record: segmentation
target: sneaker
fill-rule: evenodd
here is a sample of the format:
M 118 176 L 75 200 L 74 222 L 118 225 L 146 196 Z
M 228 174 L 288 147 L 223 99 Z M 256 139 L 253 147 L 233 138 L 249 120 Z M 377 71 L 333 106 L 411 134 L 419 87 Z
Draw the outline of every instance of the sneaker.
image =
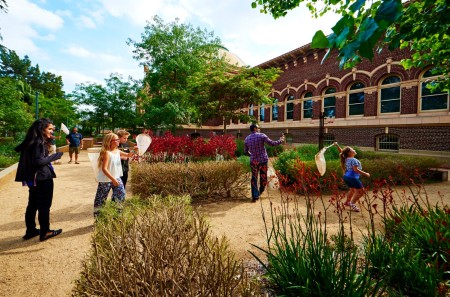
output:
M 350 206 L 351 204 L 351 202 L 349 201 L 346 202 L 345 201 L 343 205 L 346 206 Z
M 360 212 L 360 209 L 355 205 L 357 204 L 350 203 L 351 210 L 355 212 Z

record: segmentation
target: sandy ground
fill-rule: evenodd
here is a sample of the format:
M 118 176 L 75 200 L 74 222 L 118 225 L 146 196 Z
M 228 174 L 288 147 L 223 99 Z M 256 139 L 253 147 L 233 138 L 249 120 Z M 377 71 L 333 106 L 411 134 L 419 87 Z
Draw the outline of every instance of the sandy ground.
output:
M 0 220 L 0 296 L 69 296 L 81 268 L 81 262 L 89 254 L 90 240 L 94 222 L 92 213 L 96 184 L 86 151 L 83 151 L 79 160 L 81 164 L 68 164 L 68 153 L 63 156 L 61 165 L 55 165 L 56 174 L 54 198 L 51 213 L 51 228 L 63 228 L 63 234 L 41 243 L 37 237 L 25 242 L 22 238 L 25 231 L 24 224 L 24 213 L 27 202 L 28 192 L 26 187 L 22 187 L 20 183 L 10 182 L 0 188 L 0 200 L 3 210 Z M 208 217 L 213 234 L 227 237 L 231 248 L 239 259 L 251 262 L 252 258 L 248 251 L 257 251 L 251 245 L 265 246 L 264 226 L 261 213 L 268 214 L 271 202 L 276 206 L 280 200 L 280 194 L 273 190 L 264 194 L 260 202 L 251 204 L 250 199 L 229 201 L 220 201 L 200 206 L 197 208 Z M 445 202 L 450 205 L 450 181 L 427 186 L 427 191 L 432 200 L 436 201 L 439 191 L 443 194 Z M 363 226 L 367 213 L 362 212 L 358 214 L 353 213 L 352 219 L 356 226 Z

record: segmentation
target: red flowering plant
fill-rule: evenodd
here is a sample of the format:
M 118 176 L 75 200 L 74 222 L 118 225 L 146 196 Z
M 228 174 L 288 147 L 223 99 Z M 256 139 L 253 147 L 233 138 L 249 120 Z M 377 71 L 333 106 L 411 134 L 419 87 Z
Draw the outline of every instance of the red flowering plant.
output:
M 211 160 L 216 159 L 217 154 L 223 156 L 223 160 L 233 159 L 235 156 L 236 144 L 233 136 L 229 135 L 220 135 L 222 136 L 211 135 L 211 139 L 207 140 L 201 137 L 195 139 L 187 135 L 185 136 L 174 136 L 171 132 L 166 132 L 162 137 L 152 137 L 152 142 L 144 159 L 148 162 L 177 162 L 196 161 Z

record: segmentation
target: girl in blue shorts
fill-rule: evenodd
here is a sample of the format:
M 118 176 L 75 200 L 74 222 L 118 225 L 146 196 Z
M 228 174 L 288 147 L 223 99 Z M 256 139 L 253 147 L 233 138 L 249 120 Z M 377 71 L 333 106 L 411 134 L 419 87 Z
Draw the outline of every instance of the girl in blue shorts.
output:
M 350 189 L 347 194 L 347 198 L 343 205 L 348 206 L 355 212 L 359 212 L 361 210 L 355 205 L 358 201 L 364 194 L 364 187 L 360 179 L 361 174 L 367 177 L 371 177 L 369 173 L 362 171 L 362 166 L 360 161 L 355 158 L 356 152 L 354 149 L 348 146 L 343 149 L 342 150 L 336 142 L 334 144 L 336 145 L 340 153 L 340 158 L 341 166 L 344 172 L 343 178 L 346 184 Z

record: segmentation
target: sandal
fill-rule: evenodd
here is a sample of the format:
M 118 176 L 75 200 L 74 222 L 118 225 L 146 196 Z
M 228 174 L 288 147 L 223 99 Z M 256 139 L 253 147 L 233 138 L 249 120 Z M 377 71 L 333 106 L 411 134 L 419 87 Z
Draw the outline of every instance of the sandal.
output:
M 360 212 L 360 209 L 355 205 L 357 204 L 350 203 L 351 210 L 355 212 Z
M 40 237 L 40 241 L 44 241 L 48 239 L 56 236 L 62 233 L 62 229 L 59 229 L 55 230 L 49 230 L 45 235 Z
M 75 162 L 75 164 L 81 164 L 79 162 Z
M 40 230 L 39 229 L 35 229 L 31 232 L 28 232 L 28 230 L 22 238 L 25 240 L 28 240 L 34 237 L 39 235 L 40 234 Z

